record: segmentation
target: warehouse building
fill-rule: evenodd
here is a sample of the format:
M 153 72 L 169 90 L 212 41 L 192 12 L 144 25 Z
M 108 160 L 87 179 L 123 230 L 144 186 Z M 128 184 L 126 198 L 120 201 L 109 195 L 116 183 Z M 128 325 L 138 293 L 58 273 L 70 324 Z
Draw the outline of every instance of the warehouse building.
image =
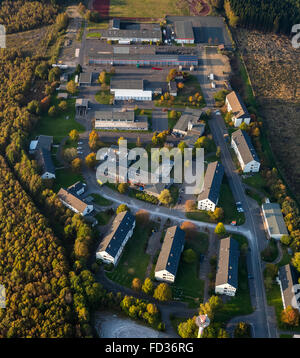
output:
M 280 240 L 283 235 L 288 235 L 288 233 L 284 220 L 281 210 L 280 205 L 276 203 L 264 203 L 262 206 L 262 211 L 266 228 L 268 233 L 269 238 L 273 238 L 277 240 Z
M 114 95 L 114 100 L 130 100 L 132 99 L 140 101 L 152 101 L 152 90 L 146 88 L 144 79 L 123 80 L 112 78 L 110 86 L 110 90 Z
M 105 111 L 95 111 L 95 129 L 106 130 L 112 129 L 119 130 L 148 130 L 148 120 L 147 116 L 136 116 L 133 110 L 131 111 L 116 111 L 109 110 Z
M 195 40 L 193 28 L 192 23 L 191 21 L 176 21 L 175 24 L 175 41 L 180 44 L 194 44 Z

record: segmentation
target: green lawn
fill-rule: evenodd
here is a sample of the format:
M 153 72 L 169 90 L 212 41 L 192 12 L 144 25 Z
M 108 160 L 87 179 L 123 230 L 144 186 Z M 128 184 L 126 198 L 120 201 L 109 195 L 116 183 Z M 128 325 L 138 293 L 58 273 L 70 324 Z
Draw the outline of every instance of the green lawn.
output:
M 88 33 L 87 33 L 86 37 L 89 38 L 101 38 L 101 33 L 99 32 L 90 32 Z
M 59 169 L 55 171 L 56 177 L 54 186 L 53 191 L 58 192 L 61 187 L 66 188 L 71 185 L 78 181 L 80 181 L 84 182 L 82 175 L 78 173 L 74 173 L 71 169 L 67 168 L 62 168 L 64 169 Z
M 53 117 L 50 116 L 46 113 L 42 114 L 33 132 L 32 137 L 38 136 L 39 134 L 53 136 L 54 138 L 54 143 L 57 144 L 65 137 L 67 136 L 72 129 L 76 129 L 79 132 L 83 132 L 84 128 L 82 125 L 75 121 L 75 99 L 67 99 L 68 107 L 66 111 L 62 112 L 61 111 Z M 59 100 L 54 96 L 51 102 L 51 106 L 55 105 L 57 107 Z M 66 117 L 70 117 L 67 119 Z
M 186 217 L 191 220 L 195 220 L 200 221 L 214 223 L 215 221 L 211 219 L 207 211 L 198 210 L 194 210 L 196 211 L 186 212 Z
M 272 240 L 269 240 L 268 246 L 261 252 L 261 256 L 264 261 L 268 262 L 272 262 L 277 258 L 279 253 L 278 250 L 275 240 L 271 239 Z
M 197 260 L 193 263 L 187 264 L 183 259 L 183 255 L 181 258 L 178 269 L 175 282 L 173 286 L 173 292 L 175 297 L 178 297 L 182 300 L 188 302 L 190 306 L 194 307 L 198 307 L 199 303 L 203 301 L 204 281 L 199 279 L 199 263 L 200 255 L 206 253 L 208 248 L 208 238 L 207 234 L 203 233 L 198 233 L 194 239 L 187 239 L 185 245 L 184 250 L 188 249 L 192 249 L 196 252 L 197 256 Z
M 217 312 L 215 319 L 218 322 L 224 323 L 236 316 L 243 315 L 251 314 L 253 312 L 253 308 L 251 304 L 249 287 L 248 282 L 248 276 L 247 267 L 246 256 L 240 255 L 239 261 L 238 278 L 238 289 L 236 295 L 230 299 L 231 300 L 224 305 L 220 312 Z M 244 243 L 247 243 L 247 239 L 241 235 L 233 234 L 232 233 L 232 237 L 239 242 L 240 246 Z
M 95 216 L 95 218 L 98 220 L 98 224 L 102 226 L 103 225 L 109 224 L 108 223 L 113 215 L 111 215 L 109 211 L 104 211 L 97 213 Z
M 111 95 L 109 89 L 108 91 L 102 90 L 101 90 L 96 93 L 95 98 L 98 103 L 107 105 L 111 104 L 111 101 L 113 97 L 113 95 Z
M 259 172 L 247 178 L 243 179 L 243 182 L 248 185 L 262 192 L 263 193 L 265 193 L 266 184 L 264 179 Z
M 110 0 L 110 11 L 109 15 L 113 17 L 135 17 L 162 18 L 166 15 L 189 15 L 189 10 L 187 6 L 181 11 L 174 0 L 153 0 L 149 1 L 137 0 L 122 0 L 124 1 L 116 0 Z
M 107 276 L 114 281 L 127 287 L 131 287 L 131 285 L 133 278 L 137 277 L 143 281 L 145 277 L 146 270 L 150 259 L 149 255 L 145 253 L 146 246 L 149 238 L 151 234 L 152 225 L 148 225 L 148 227 L 142 227 L 137 224 L 132 237 L 128 241 L 123 252 L 119 262 L 112 272 L 107 273 Z
M 94 198 L 94 202 L 99 205 L 102 206 L 108 206 L 112 204 L 113 203 L 109 200 L 105 198 L 98 194 L 94 193 L 90 195 Z
M 239 213 L 237 210 L 234 198 L 229 185 L 226 178 L 224 178 L 221 187 L 220 192 L 220 196 L 218 204 L 218 208 L 219 207 L 223 208 L 224 212 L 224 223 L 228 224 L 232 222 L 230 221 L 236 220 L 237 224 L 238 225 L 242 225 L 245 221 L 245 217 L 244 213 Z

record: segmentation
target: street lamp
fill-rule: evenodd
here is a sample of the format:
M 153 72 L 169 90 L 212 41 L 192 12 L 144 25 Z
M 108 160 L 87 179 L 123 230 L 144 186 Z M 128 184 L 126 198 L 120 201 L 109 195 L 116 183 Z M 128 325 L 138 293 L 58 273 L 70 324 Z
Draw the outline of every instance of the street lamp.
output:
M 198 333 L 198 337 L 196 338 L 201 338 L 201 337 L 203 333 L 204 328 L 208 327 L 210 323 L 210 319 L 208 318 L 207 314 L 203 315 L 199 315 L 198 318 L 197 316 L 195 322 L 196 324 L 199 328 Z

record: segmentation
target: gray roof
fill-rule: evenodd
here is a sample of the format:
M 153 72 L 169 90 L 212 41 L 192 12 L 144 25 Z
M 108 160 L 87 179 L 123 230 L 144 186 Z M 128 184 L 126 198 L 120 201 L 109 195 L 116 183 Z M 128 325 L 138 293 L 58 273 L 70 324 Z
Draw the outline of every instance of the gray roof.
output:
M 119 29 L 120 29 L 120 25 L 121 25 L 120 19 L 113 19 L 112 22 L 112 28 Z
M 37 138 L 38 142 L 36 148 L 37 149 L 45 149 L 49 151 L 51 150 L 51 147 L 53 143 L 53 136 L 39 135 L 38 140 Z
M 55 168 L 52 160 L 51 153 L 51 152 L 43 148 L 42 149 L 38 149 L 37 154 L 37 160 L 38 164 L 42 167 L 43 171 L 43 173 L 45 173 L 47 172 L 55 175 Z
M 179 39 L 194 39 L 194 33 L 192 23 L 191 21 L 176 21 L 175 24 L 175 28 L 176 38 Z
M 162 38 L 162 34 L 159 24 L 158 26 L 154 26 L 150 29 L 151 28 L 131 29 L 115 29 L 101 30 L 101 37 L 109 39 L 109 38 L 130 39 L 156 39 L 160 40 Z
M 155 271 L 156 272 L 163 270 L 167 270 L 167 271 L 175 276 L 177 272 L 178 267 L 182 250 L 185 240 L 185 232 L 177 226 L 173 226 L 168 229 L 164 238 L 164 241 L 156 264 Z
M 144 90 L 144 80 L 142 79 L 121 79 L 112 78 L 111 81 L 110 86 L 111 90 L 120 89 L 127 89 Z
M 246 107 L 243 101 L 238 93 L 234 91 L 231 91 L 226 97 L 226 98 L 230 105 L 231 106 L 233 115 L 237 118 L 247 118 L 250 116 Z
M 264 213 L 271 236 L 274 235 L 288 235 L 288 233 L 284 220 L 281 210 L 280 205 L 276 203 L 265 203 L 262 205 L 262 209 Z
M 240 129 L 232 133 L 232 139 L 235 143 L 242 158 L 244 163 L 247 164 L 254 160 L 258 162 L 260 162 L 257 154 L 254 148 L 250 138 L 248 134 Z
M 110 121 L 119 121 L 134 122 L 135 116 L 135 115 L 134 111 L 126 111 L 122 112 L 120 111 L 106 110 L 102 110 L 100 111 L 96 111 L 95 114 L 95 119 L 97 120 Z
M 230 237 L 221 240 L 220 245 L 218 261 L 216 277 L 215 286 L 223 285 L 227 283 L 236 288 L 238 288 L 238 272 L 239 250 L 239 246 L 238 242 Z
M 79 82 L 80 83 L 86 83 L 90 84 L 92 81 L 92 72 L 82 72 L 84 73 L 80 73 Z
M 195 125 L 200 118 L 203 112 L 200 110 L 186 109 L 182 114 L 173 129 L 173 131 L 182 131 L 186 132 L 188 128 L 188 123 L 191 121 Z
M 278 276 L 281 283 L 282 294 L 284 309 L 288 306 L 292 306 L 296 303 L 295 300 L 295 293 L 296 295 L 298 291 L 294 292 L 294 286 L 298 284 L 298 281 L 299 275 L 294 267 L 289 264 L 286 265 L 279 268 Z M 297 303 L 298 303 L 298 307 L 300 307 L 300 298 L 298 298 Z
M 105 251 L 113 257 L 115 257 L 123 243 L 129 231 L 132 229 L 135 222 L 135 218 L 129 211 L 125 211 L 118 214 L 117 215 L 112 224 L 106 235 L 101 242 L 98 248 L 97 252 Z
M 81 189 L 85 189 L 86 185 L 80 181 L 77 182 L 67 188 L 67 191 L 72 194 L 76 196 L 78 191 L 83 190 Z
M 205 174 L 204 181 L 204 188 L 203 192 L 200 193 L 198 197 L 198 201 L 209 199 L 214 203 L 217 204 L 224 173 L 224 169 L 222 164 L 221 163 L 216 161 L 216 162 L 209 163 Z

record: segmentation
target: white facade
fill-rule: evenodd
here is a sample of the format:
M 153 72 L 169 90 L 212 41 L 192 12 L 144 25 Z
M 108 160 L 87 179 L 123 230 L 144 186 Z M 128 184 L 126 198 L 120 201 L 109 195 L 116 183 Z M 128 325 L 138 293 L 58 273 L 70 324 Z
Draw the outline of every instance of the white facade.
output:
M 175 39 L 176 43 L 181 44 L 194 44 L 194 39 L 189 39 L 177 38 Z
M 94 208 L 93 205 L 86 205 L 85 209 L 82 212 L 77 209 L 61 199 L 60 199 L 64 205 L 74 212 L 77 213 L 82 214 L 80 215 L 84 216 L 92 212 Z
M 163 281 L 169 283 L 174 283 L 175 279 L 175 276 L 166 270 L 163 270 L 155 272 L 155 279 L 157 279 L 159 281 Z
M 234 124 L 235 127 L 239 127 L 243 122 L 247 125 L 249 125 L 251 120 L 250 116 L 243 117 L 243 116 L 238 118 L 234 115 L 233 114 L 232 120 Z M 226 103 L 227 111 L 229 112 L 233 111 L 233 110 L 227 98 L 226 97 L 225 105 Z
M 110 264 L 111 263 L 115 266 L 117 265 L 122 252 L 127 242 L 132 235 L 135 227 L 135 220 L 132 227 L 132 228 L 127 234 L 115 257 L 112 256 L 105 251 L 98 251 L 96 254 L 96 259 L 99 259 L 106 263 Z
M 55 179 L 56 177 L 54 173 L 46 172 L 42 174 L 41 177 L 43 179 Z
M 255 173 L 259 172 L 260 166 L 260 162 L 257 161 L 253 159 L 253 160 L 247 163 L 244 163 L 243 159 L 234 140 L 231 141 L 231 146 L 234 150 L 236 154 L 239 161 L 241 167 L 243 171 L 243 173 Z
M 212 213 L 215 209 L 217 205 L 218 204 L 213 202 L 209 199 L 204 199 L 206 200 L 202 200 L 198 201 L 198 209 L 201 210 L 212 211 Z
M 135 89 L 111 89 L 111 92 L 115 94 L 114 95 L 115 100 L 128 100 L 132 99 L 140 101 L 151 101 L 152 99 L 152 91 L 147 91 Z
M 228 296 L 235 296 L 236 292 L 236 288 L 227 283 L 226 284 L 215 286 L 215 293 L 218 294 L 224 294 Z

